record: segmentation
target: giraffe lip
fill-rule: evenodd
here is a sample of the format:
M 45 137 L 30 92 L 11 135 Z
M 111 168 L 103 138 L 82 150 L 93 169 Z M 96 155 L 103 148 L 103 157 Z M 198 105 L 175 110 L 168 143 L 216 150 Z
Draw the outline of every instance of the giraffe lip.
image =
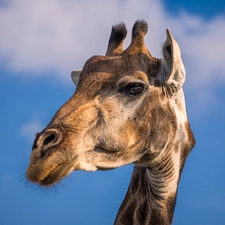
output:
M 62 173 L 64 165 L 64 163 L 61 163 L 61 164 L 57 166 L 54 170 L 50 171 L 50 173 L 45 176 L 42 180 L 38 182 L 41 186 L 49 186 L 53 185 L 59 181 L 64 177 L 65 177 L 64 173 Z
M 29 179 L 31 177 L 28 177 L 28 180 L 30 180 L 30 181 L 38 184 L 41 186 L 51 186 L 55 184 L 64 178 L 74 170 L 74 166 L 73 163 L 75 158 L 73 158 L 73 159 L 69 161 L 67 160 L 60 163 L 54 168 L 50 170 L 45 175 L 40 177 L 40 176 L 37 175 L 35 178 L 36 179 Z

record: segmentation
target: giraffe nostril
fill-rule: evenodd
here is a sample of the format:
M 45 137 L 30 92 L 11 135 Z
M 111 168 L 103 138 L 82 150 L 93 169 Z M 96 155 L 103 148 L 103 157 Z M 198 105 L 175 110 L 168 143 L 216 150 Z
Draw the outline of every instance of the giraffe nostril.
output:
M 57 139 L 57 135 L 54 133 L 53 133 L 49 135 L 44 139 L 43 143 L 43 147 L 44 146 L 55 141 Z
M 54 129 L 50 129 L 52 130 L 48 130 L 42 133 L 37 134 L 37 135 L 33 144 L 33 146 L 32 150 L 37 149 L 35 148 L 39 148 L 41 149 L 45 147 L 51 147 L 58 144 L 58 143 L 61 139 L 61 135 L 60 132 Z

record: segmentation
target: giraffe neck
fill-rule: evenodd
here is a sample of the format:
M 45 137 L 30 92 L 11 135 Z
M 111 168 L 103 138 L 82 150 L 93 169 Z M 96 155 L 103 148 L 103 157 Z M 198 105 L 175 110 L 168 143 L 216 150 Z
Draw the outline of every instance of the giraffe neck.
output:
M 135 166 L 133 171 L 132 178 L 128 190 L 124 199 L 117 214 L 116 221 L 115 219 L 114 225 L 159 225 L 169 225 L 172 223 L 173 215 L 176 199 L 176 190 L 174 193 L 174 189 L 171 193 L 168 189 L 168 193 L 164 193 L 164 191 L 157 193 L 154 189 L 149 173 L 151 173 L 148 168 L 145 167 Z M 175 189 L 177 190 L 177 185 Z

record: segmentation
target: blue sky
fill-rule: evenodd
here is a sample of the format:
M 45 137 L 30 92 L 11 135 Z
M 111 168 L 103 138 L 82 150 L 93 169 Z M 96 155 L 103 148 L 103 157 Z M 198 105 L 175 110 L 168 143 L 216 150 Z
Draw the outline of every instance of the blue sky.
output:
M 225 180 L 224 176 L 225 166 L 224 160 L 225 156 L 225 106 L 224 102 L 225 94 L 225 6 L 224 1 L 214 0 L 202 1 L 190 0 L 182 1 L 174 0 L 108 1 L 38 0 L 0 1 L 0 94 L 1 104 L 0 113 L 1 117 L 0 136 L 1 143 L 0 160 L 0 220 L 2 225 L 34 225 L 43 224 L 68 225 L 72 224 L 87 225 L 96 224 L 101 225 L 112 224 L 119 206 L 125 194 L 132 171 L 132 165 L 106 172 L 75 172 L 55 190 L 44 191 L 29 185 L 24 178 L 25 168 L 28 162 L 34 134 L 44 128 L 56 111 L 73 93 L 75 88 L 70 79 L 70 74 L 73 69 L 81 68 L 87 59 L 92 55 L 105 53 L 112 25 L 124 20 L 130 33 L 133 23 L 138 19 L 145 19 L 149 25 L 149 29 L 145 42 L 154 56 L 161 57 L 161 48 L 165 38 L 165 29 L 169 27 L 180 46 L 187 73 L 187 79 L 184 87 L 189 118 L 197 143 L 188 160 L 181 178 L 173 225 L 194 225 L 218 225 L 225 224 Z M 129 44 L 129 36 L 124 44 Z

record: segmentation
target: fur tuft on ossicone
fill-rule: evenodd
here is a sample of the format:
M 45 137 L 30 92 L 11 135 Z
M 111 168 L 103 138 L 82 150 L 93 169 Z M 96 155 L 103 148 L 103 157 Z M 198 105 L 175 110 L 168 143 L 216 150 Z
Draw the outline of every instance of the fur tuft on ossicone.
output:
M 106 54 L 106 56 L 109 56 L 121 54 L 123 51 L 123 42 L 127 34 L 127 30 L 125 24 L 123 23 L 119 23 L 121 24 L 115 25 L 112 28 L 111 34 L 109 40 L 108 48 Z
M 141 37 L 143 38 L 144 37 L 148 30 L 148 25 L 146 21 L 142 20 L 137 20 L 139 21 L 136 21 L 133 27 L 132 32 L 132 39 L 134 40 Z
M 123 23 L 122 23 L 112 26 L 112 31 L 110 36 L 109 43 L 113 42 L 116 43 L 116 42 L 119 43 L 124 40 L 127 34 L 127 30 L 125 24 Z

